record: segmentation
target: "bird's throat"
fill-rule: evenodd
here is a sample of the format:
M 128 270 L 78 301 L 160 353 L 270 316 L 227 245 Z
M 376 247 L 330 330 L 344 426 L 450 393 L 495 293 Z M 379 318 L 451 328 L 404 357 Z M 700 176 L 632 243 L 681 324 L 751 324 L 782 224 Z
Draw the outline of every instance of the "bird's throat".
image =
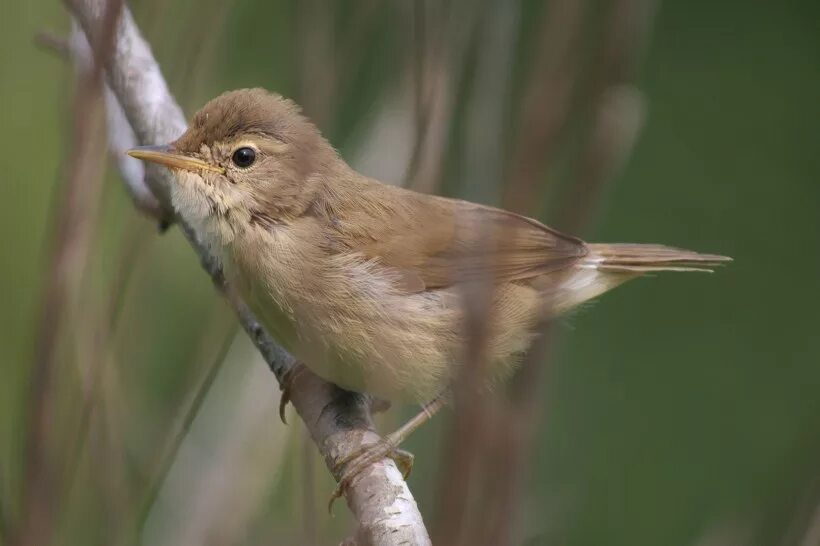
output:
M 249 222 L 248 214 L 243 214 L 243 208 L 236 197 L 227 193 L 217 185 L 209 183 L 196 173 L 179 171 L 171 192 L 172 204 L 181 217 L 189 224 L 203 243 L 215 253 L 222 254 L 224 248 L 232 244 L 237 235 Z

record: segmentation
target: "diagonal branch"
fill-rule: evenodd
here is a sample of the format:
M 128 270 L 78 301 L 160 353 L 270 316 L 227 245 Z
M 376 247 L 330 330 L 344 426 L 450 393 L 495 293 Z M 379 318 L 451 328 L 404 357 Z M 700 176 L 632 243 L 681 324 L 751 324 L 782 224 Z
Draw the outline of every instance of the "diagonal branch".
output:
M 295 360 L 271 339 L 246 305 L 235 294 L 225 280 L 218 261 L 197 238 L 191 227 L 173 213 L 169 197 L 170 174 L 162 169 L 150 167 L 146 172 L 146 181 L 163 211 L 163 218 L 180 226 L 214 284 L 228 299 L 242 326 L 265 359 L 281 385 L 289 384 L 292 402 L 330 469 L 334 469 L 337 463 L 364 445 L 375 443 L 379 438 L 372 428 L 368 398 L 344 391 L 307 371 L 293 374 Z M 107 80 L 139 143 L 150 144 L 170 142 L 187 129 L 183 113 L 171 94 L 149 46 L 140 33 L 129 10 L 124 8 L 116 28 L 113 51 L 107 52 L 104 58 Z M 430 544 L 429 539 L 415 500 L 392 460 L 386 460 L 374 465 L 349 487 L 346 494 L 348 505 L 358 521 L 357 542 L 361 544 Z M 67 5 L 91 41 L 102 31 L 101 24 L 105 0 L 66 0 Z M 111 123 L 121 127 L 126 124 Z

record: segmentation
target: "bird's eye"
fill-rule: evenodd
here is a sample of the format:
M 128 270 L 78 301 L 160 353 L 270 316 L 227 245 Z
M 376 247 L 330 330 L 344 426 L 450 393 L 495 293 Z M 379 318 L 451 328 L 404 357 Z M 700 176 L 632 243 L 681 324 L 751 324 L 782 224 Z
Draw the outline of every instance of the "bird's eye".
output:
M 252 165 L 256 158 L 256 153 L 254 149 L 249 147 L 240 147 L 232 154 L 232 160 L 235 165 L 241 168 L 246 168 Z

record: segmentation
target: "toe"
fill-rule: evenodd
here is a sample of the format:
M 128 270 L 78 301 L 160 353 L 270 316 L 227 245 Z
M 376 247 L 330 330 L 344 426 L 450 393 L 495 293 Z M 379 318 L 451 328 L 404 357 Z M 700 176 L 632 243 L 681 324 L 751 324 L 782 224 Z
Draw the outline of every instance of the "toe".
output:
M 286 407 L 290 400 L 289 388 L 283 388 L 282 393 L 280 398 L 279 409 L 279 415 L 282 422 L 287 426 L 286 411 Z
M 398 468 L 402 473 L 404 479 L 406 480 L 412 470 L 414 462 L 414 455 L 406 450 L 400 449 L 395 449 L 390 455 L 390 457 L 396 464 Z

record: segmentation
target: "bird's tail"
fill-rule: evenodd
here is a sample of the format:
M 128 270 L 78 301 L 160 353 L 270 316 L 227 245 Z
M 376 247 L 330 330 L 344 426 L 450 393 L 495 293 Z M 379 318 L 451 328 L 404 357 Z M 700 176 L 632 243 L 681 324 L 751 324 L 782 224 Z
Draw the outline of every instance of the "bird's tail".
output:
M 557 293 L 552 295 L 550 313 L 559 314 L 594 298 L 628 281 L 652 272 L 669 271 L 712 271 L 712 268 L 732 260 L 725 256 L 706 254 L 661 245 L 647 244 L 587 244 L 588 253 L 563 282 Z
M 703 254 L 692 251 L 661 245 L 651 244 L 615 244 L 600 243 L 588 245 L 589 251 L 587 258 L 588 262 L 601 272 L 625 273 L 633 273 L 637 275 L 660 271 L 698 271 L 711 272 L 713 268 L 731 261 L 729 257 L 710 254 Z

